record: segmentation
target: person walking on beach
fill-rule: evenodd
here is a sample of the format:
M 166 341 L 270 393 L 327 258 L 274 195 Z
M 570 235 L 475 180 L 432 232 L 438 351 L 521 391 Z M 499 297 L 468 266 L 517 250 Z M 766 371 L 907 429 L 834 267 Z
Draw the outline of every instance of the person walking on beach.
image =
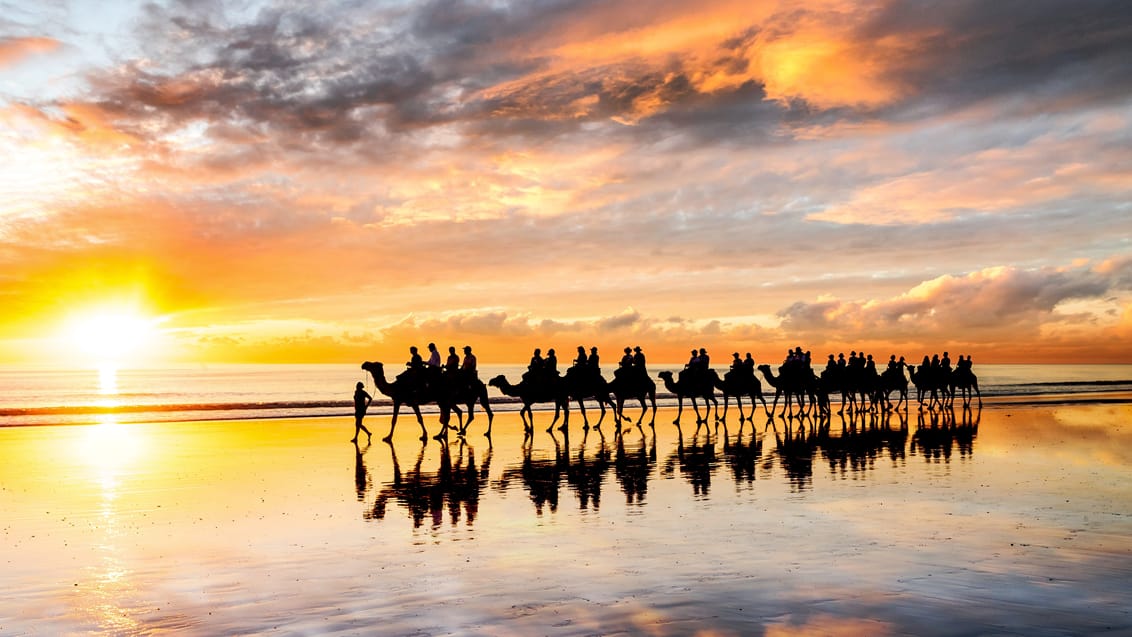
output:
M 357 382 L 354 394 L 355 420 L 355 436 L 350 440 L 356 444 L 359 432 L 365 431 L 368 442 L 371 437 L 371 432 L 363 425 L 363 419 L 372 400 L 372 396 L 365 391 L 364 386 L 362 382 Z

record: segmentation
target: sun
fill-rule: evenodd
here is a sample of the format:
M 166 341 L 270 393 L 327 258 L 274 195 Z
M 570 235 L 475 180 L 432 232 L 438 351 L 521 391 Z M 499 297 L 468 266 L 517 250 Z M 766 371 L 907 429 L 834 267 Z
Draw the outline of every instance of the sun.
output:
M 72 316 L 65 324 L 63 339 L 70 352 L 81 356 L 87 363 L 100 367 L 117 367 L 136 362 L 147 354 L 147 350 L 157 334 L 160 320 L 145 315 L 137 310 L 125 308 L 110 308 L 83 312 Z

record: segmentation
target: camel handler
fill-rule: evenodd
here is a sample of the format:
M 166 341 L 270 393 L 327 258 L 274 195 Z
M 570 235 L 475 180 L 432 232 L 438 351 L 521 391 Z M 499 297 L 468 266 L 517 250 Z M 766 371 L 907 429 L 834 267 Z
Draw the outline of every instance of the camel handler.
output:
M 365 391 L 363 382 L 357 382 L 354 394 L 355 418 L 355 433 L 350 442 L 357 442 L 359 432 L 365 431 L 367 438 L 367 443 L 371 438 L 371 432 L 363 425 L 363 419 L 372 401 L 372 396 Z

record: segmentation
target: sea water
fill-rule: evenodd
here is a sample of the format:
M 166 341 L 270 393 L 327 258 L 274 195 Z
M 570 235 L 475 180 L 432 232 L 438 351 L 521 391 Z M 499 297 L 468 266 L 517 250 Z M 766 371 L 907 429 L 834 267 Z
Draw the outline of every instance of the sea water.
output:
M 330 416 L 350 414 L 352 410 L 352 396 L 355 384 L 362 381 L 375 399 L 371 414 L 391 414 L 391 403 L 375 389 L 371 377 L 360 369 L 360 364 L 283 364 L 277 365 L 219 364 L 143 369 L 64 369 L 0 367 L 0 426 L 51 424 L 87 424 L 104 422 L 112 415 L 114 422 L 136 422 Z M 983 396 L 1029 396 L 1125 392 L 1132 391 L 1132 365 L 975 365 Z M 485 381 L 500 373 L 518 384 L 524 365 L 482 365 L 478 375 Z M 494 387 L 487 388 L 496 409 L 511 410 L 518 408 Z M 652 375 L 662 370 L 680 370 L 683 364 L 649 364 Z M 657 380 L 661 406 L 676 404 L 664 391 L 663 384 Z M 774 394 L 764 381 L 764 393 Z M 426 408 L 425 413 L 435 413 L 435 408 Z M 612 367 L 604 375 L 611 379 Z

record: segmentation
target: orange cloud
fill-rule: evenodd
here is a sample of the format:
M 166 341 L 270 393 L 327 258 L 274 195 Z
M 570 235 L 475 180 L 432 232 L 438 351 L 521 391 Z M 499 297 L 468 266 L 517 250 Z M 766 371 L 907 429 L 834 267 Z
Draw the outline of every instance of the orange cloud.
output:
M 61 43 L 53 38 L 43 37 L 9 37 L 0 39 L 0 68 L 16 64 L 31 56 L 53 52 L 61 48 Z

